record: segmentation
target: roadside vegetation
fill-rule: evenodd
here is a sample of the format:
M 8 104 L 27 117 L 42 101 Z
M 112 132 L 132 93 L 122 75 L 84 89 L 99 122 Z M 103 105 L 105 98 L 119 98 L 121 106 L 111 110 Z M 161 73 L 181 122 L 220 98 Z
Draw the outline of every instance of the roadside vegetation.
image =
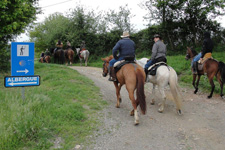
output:
M 0 149 L 47 149 L 56 148 L 54 142 L 58 143 L 58 148 L 65 149 L 73 149 L 75 146 L 83 143 L 88 144 L 88 139 L 96 128 L 98 124 L 98 119 L 96 113 L 107 105 L 105 101 L 103 101 L 98 88 L 94 84 L 92 81 L 65 66 L 50 64 L 45 64 L 35 63 L 35 75 L 41 75 L 41 85 L 36 87 L 25 87 L 25 99 L 23 100 L 21 96 L 21 87 L 13 88 L 5 88 L 3 84 L 4 82 L 4 77 L 10 74 L 0 74 L 0 132 Z

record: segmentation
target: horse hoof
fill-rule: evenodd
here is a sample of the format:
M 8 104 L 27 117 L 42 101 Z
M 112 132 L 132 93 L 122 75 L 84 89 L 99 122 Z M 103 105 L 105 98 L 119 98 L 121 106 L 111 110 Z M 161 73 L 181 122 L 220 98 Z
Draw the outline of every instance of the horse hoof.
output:
M 151 105 L 154 105 L 156 103 L 154 102 L 150 102 Z
M 130 116 L 134 116 L 134 111 L 133 109 L 130 113 Z
M 208 98 L 209 99 L 213 97 L 209 95 Z
M 158 110 L 159 113 L 163 113 L 163 111 L 162 110 Z
M 120 108 L 120 106 L 118 105 L 116 105 L 116 108 Z
M 198 88 L 196 88 L 196 91 L 195 89 L 194 93 L 195 95 L 198 91 Z
M 134 123 L 135 126 L 139 125 L 139 121 L 135 121 L 135 125 Z
M 182 113 L 180 109 L 177 111 L 178 116 L 179 115 L 182 115 Z
M 159 108 L 158 111 L 159 113 L 163 113 L 163 109 L 161 108 Z

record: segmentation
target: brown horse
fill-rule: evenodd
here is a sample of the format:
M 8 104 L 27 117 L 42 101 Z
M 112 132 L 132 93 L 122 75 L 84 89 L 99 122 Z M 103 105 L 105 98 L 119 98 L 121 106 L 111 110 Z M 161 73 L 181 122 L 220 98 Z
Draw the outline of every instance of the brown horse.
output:
M 134 115 L 135 121 L 135 125 L 139 124 L 139 121 L 137 109 L 137 108 L 140 103 L 140 107 L 143 114 L 145 114 L 146 110 L 146 104 L 144 91 L 145 77 L 146 79 L 145 73 L 142 67 L 135 63 L 128 63 L 130 64 L 125 64 L 116 74 L 117 80 L 119 81 L 114 81 L 114 85 L 116 89 L 117 102 L 116 107 L 118 108 L 120 107 L 120 103 L 122 102 L 120 94 L 121 87 L 125 84 L 133 107 L 133 109 L 130 113 L 131 117 L 132 116 Z M 103 76 L 106 77 L 109 71 L 109 61 L 113 58 L 112 54 L 111 56 L 104 58 L 101 59 L 104 61 L 103 68 Z M 136 99 L 135 101 L 134 92 L 136 88 Z
M 207 75 L 209 81 L 211 86 L 211 92 L 208 98 L 211 98 L 213 94 L 215 87 L 215 85 L 213 81 L 215 75 L 219 83 L 221 88 L 221 92 L 220 96 L 223 97 L 223 93 L 222 88 L 223 86 L 221 78 L 221 74 L 219 68 L 219 62 L 217 60 L 210 58 L 206 60 L 205 61 L 203 64 L 203 68 L 204 69 L 196 71 L 198 72 L 197 74 L 193 74 L 193 78 L 192 85 L 193 85 L 195 89 L 194 93 L 196 94 L 198 91 L 198 87 L 201 75 Z M 192 62 L 193 58 L 197 55 L 197 52 L 188 47 L 187 46 L 186 58 L 184 59 L 189 60 L 189 58 Z M 196 84 L 195 85 L 196 77 L 198 77 Z
M 51 62 L 51 59 L 49 55 L 46 56 L 42 57 L 41 56 L 40 61 L 42 63 L 46 63 L 44 62 L 49 63 Z
M 67 48 L 69 49 L 64 50 L 65 54 L 65 60 L 67 66 L 68 64 L 68 60 L 70 63 L 70 65 L 72 65 L 74 57 L 74 52 L 71 48 Z

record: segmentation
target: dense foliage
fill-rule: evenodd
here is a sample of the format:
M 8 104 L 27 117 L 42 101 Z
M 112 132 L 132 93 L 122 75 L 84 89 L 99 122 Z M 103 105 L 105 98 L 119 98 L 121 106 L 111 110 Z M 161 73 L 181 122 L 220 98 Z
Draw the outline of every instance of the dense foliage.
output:
M 111 54 L 111 50 L 122 34 L 125 29 L 131 32 L 131 38 L 136 42 L 136 54 L 139 56 L 151 55 L 151 49 L 154 42 L 152 38 L 155 33 L 161 34 L 164 42 L 167 46 L 168 54 L 183 54 L 187 46 L 195 47 L 197 51 L 200 51 L 203 38 L 203 33 L 206 31 L 210 31 L 215 45 L 215 50 L 221 50 L 225 48 L 225 31 L 218 22 L 214 20 L 215 16 L 220 16 L 225 14 L 225 0 L 217 0 L 213 1 L 207 0 L 178 0 L 145 0 L 142 4 L 143 8 L 149 9 L 149 13 L 144 16 L 150 22 L 147 28 L 139 31 L 134 31 L 134 26 L 129 20 L 134 16 L 128 6 L 127 4 L 124 7 L 120 6 L 118 11 L 113 10 L 109 10 L 106 12 L 100 12 L 96 13 L 96 11 L 88 9 L 84 6 L 78 5 L 67 13 L 67 16 L 57 13 L 48 16 L 43 22 L 36 25 L 33 29 L 29 31 L 30 37 L 32 42 L 35 42 L 35 49 L 37 56 L 46 49 L 53 49 L 57 41 L 60 40 L 64 43 L 64 48 L 66 48 L 66 42 L 69 41 L 74 49 L 81 46 L 80 45 L 82 41 L 86 41 L 86 47 L 90 52 L 93 59 L 97 58 L 100 55 L 106 55 Z M 33 15 L 29 16 L 31 19 L 27 23 L 34 19 L 34 16 L 36 12 L 35 1 L 24 1 L 23 2 L 29 2 L 33 4 L 33 10 L 31 9 Z M 20 32 L 22 32 L 23 25 L 19 31 L 15 30 L 9 33 L 5 33 L 4 36 L 12 38 L 12 35 L 16 35 Z M 19 29 L 18 27 L 12 24 L 12 29 Z
M 37 4 L 38 0 L 1 0 L 0 3 L 0 23 L 1 21 L 0 28 L 0 59 L 1 57 L 0 63 L 1 63 L 0 67 L 0 71 L 4 71 L 8 69 L 7 64 L 5 63 L 7 63 L 9 59 L 9 54 L 8 56 L 9 51 L 6 49 L 8 41 L 11 40 L 16 36 L 23 32 L 24 32 L 25 28 L 36 19 L 36 14 L 39 13 L 38 10 Z M 7 61 L 4 60 L 7 58 Z

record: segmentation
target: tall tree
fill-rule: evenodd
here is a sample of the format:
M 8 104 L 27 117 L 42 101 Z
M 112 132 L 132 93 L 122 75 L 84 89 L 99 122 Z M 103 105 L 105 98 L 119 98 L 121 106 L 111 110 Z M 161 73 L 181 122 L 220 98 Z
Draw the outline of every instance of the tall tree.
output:
M 25 28 L 36 19 L 36 14 L 40 13 L 39 12 L 38 3 L 39 0 L 1 0 L 0 3 L 0 53 L 0 58 L 5 58 L 5 57 L 9 58 L 7 54 L 6 48 L 9 40 L 23 32 L 24 32 Z M 0 70 L 6 70 L 8 65 L 5 65 L 8 63 L 7 59 L 0 59 Z
M 191 42 L 198 45 L 198 42 L 202 37 L 203 32 L 207 30 L 215 32 L 219 31 L 219 25 L 216 21 L 212 21 L 215 16 L 224 15 L 225 13 L 224 7 L 225 5 L 225 0 L 213 0 L 215 1 L 207 0 L 178 0 L 180 1 L 174 0 L 148 0 L 142 5 L 149 10 L 149 14 L 146 19 L 157 22 L 162 27 L 161 31 L 164 35 L 172 48 L 176 45 L 180 43 L 184 43 Z
M 52 14 L 45 19 L 43 23 L 40 23 L 36 25 L 34 29 L 29 32 L 30 37 L 32 41 L 35 41 L 35 50 L 38 54 L 39 53 L 47 48 L 54 48 L 57 41 L 60 40 L 64 43 L 66 43 L 67 40 L 69 40 L 66 36 L 68 35 L 70 31 L 68 30 L 69 24 L 69 19 L 61 14 L 59 13 L 54 13 L 56 14 Z
M 130 21 L 131 18 L 135 16 L 133 14 L 132 16 L 130 9 L 128 8 L 128 4 L 124 5 L 126 6 L 121 6 L 119 7 L 119 11 L 117 12 L 114 10 L 109 10 L 105 19 L 108 21 L 108 30 L 120 30 L 118 31 L 122 32 L 126 30 L 130 32 L 133 32 L 133 27 Z

